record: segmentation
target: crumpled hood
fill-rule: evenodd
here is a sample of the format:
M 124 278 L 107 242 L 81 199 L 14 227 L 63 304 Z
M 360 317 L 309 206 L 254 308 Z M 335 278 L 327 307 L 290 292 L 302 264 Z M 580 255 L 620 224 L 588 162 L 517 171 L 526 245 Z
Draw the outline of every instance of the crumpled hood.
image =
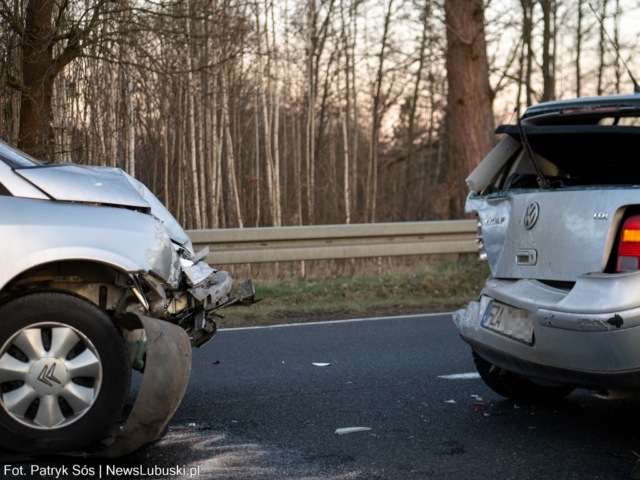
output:
M 14 172 L 47 194 L 54 200 L 72 202 L 121 206 L 141 209 L 149 211 L 152 215 L 162 221 L 169 236 L 173 241 L 192 251 L 191 241 L 180 225 L 171 214 L 146 186 L 118 168 L 113 168 L 93 166 L 83 166 L 70 163 L 34 167 L 16 168 Z

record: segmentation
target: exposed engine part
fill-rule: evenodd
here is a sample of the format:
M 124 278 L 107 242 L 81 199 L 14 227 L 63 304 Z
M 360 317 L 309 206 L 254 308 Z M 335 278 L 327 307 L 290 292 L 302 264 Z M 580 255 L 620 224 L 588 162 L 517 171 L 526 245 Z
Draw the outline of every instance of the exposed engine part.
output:
M 217 324 L 212 318 L 207 317 L 204 310 L 201 310 L 195 314 L 193 319 L 192 328 L 188 328 L 186 329 L 193 347 L 199 348 L 207 343 L 215 334 L 217 330 Z

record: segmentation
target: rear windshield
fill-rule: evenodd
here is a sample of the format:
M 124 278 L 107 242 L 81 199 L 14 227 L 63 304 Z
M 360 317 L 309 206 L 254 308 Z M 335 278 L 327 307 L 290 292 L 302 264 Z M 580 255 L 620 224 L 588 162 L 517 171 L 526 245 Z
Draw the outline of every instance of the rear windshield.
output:
M 531 118 L 523 123 L 525 134 L 539 166 L 554 188 L 589 185 L 640 185 L 640 111 L 622 112 L 616 109 L 604 109 L 596 111 L 573 110 Z M 521 147 L 500 171 L 490 186 L 490 190 L 529 188 L 538 188 L 537 178 L 532 162 Z M 495 131 L 499 134 L 506 134 L 520 141 L 520 133 L 517 125 L 503 125 Z
M 15 148 L 0 140 L 0 160 L 7 164 L 13 168 L 19 168 L 40 166 L 46 163 L 35 159 Z

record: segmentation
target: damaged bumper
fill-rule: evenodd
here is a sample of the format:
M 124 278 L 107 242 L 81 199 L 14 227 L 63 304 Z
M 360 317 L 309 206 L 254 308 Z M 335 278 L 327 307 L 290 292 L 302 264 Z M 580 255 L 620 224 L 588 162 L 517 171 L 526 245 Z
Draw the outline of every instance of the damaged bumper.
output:
M 155 440 L 159 437 L 179 406 L 188 386 L 191 369 L 191 344 L 184 330 L 167 322 L 140 316 L 128 326 L 134 329 L 143 329 L 146 337 L 146 364 L 142 383 L 134 405 L 125 423 L 115 437 L 106 442 L 107 446 L 91 455 L 94 456 L 114 458 L 126 455 Z
M 130 414 L 115 439 L 109 439 L 107 448 L 100 447 L 90 455 L 104 457 L 118 457 L 131 453 L 146 444 L 158 439 L 180 404 L 188 385 L 191 368 L 191 348 L 202 346 L 212 339 L 217 330 L 216 318 L 222 318 L 216 311 L 234 305 L 249 305 L 256 302 L 254 286 L 249 278 L 240 284 L 240 298 L 230 298 L 233 280 L 227 271 L 217 271 L 202 260 L 208 255 L 208 248 L 196 254 L 174 243 L 172 264 L 174 270 L 167 276 L 172 282 L 159 278 L 150 271 L 133 275 L 128 301 L 121 302 L 122 309 L 114 317 L 122 332 L 129 351 L 131 367 L 144 373 L 141 387 Z
M 556 288 L 534 280 L 504 280 L 488 279 L 479 302 L 471 302 L 467 308 L 454 313 L 454 322 L 462 338 L 485 359 L 506 370 L 526 376 L 585 388 L 640 388 L 640 357 L 637 352 L 640 335 L 640 298 L 637 294 L 640 287 L 640 273 L 611 275 L 605 274 L 581 275 L 571 290 Z M 517 315 L 521 322 L 528 322 L 532 332 L 527 342 L 506 333 L 497 331 L 487 325 L 488 311 L 495 302 L 522 311 L 522 315 Z

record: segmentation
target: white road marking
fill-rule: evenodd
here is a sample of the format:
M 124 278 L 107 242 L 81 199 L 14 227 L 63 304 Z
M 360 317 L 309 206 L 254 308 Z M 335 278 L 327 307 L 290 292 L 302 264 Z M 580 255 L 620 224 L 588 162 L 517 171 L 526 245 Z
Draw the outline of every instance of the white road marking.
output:
M 438 376 L 438 378 L 451 379 L 473 379 L 480 378 L 480 374 L 475 372 L 471 372 L 469 373 L 455 374 Z
M 404 318 L 408 318 L 429 317 L 450 315 L 454 312 L 442 312 L 440 313 L 435 313 L 419 314 L 392 316 L 353 319 L 339 320 L 335 320 L 315 322 L 307 322 L 286 324 L 282 324 L 262 326 L 241 327 L 233 328 L 220 328 L 217 333 L 228 331 L 248 330 L 259 329 L 265 329 L 285 327 L 305 326 L 310 325 L 322 325 L 357 322 L 371 321 L 388 320 Z

